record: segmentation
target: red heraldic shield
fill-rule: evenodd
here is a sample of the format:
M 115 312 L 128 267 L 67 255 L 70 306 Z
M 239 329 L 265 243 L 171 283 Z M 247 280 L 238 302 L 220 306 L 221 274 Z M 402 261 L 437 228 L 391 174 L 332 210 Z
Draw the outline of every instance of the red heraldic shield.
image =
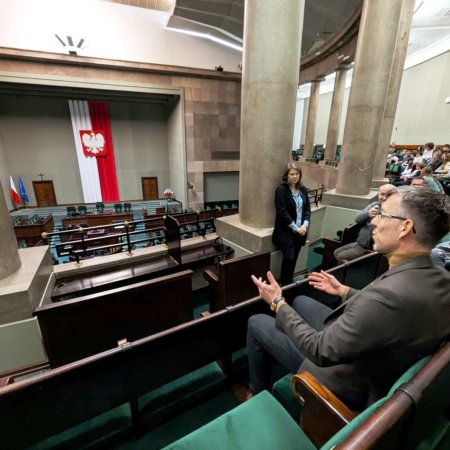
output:
M 86 156 L 93 156 L 98 157 L 107 155 L 107 146 L 106 144 L 103 130 L 79 130 L 83 151 Z

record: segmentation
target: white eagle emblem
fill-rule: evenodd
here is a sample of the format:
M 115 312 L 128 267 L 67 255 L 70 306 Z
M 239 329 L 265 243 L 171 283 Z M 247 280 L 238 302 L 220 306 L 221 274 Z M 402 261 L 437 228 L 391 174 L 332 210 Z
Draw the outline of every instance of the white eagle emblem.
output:
M 90 134 L 86 132 L 82 134 L 82 140 L 85 151 L 94 155 L 98 155 L 99 153 L 103 153 L 104 149 L 105 141 L 104 135 L 98 132 L 94 134 L 93 130 Z

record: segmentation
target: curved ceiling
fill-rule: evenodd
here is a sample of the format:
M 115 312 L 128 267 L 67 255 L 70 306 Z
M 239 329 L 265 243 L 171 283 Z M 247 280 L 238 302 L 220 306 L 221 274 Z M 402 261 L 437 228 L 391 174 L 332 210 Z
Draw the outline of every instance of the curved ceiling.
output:
M 181 30 L 202 33 L 242 47 L 244 6 L 245 0 L 104 0 L 126 5 L 166 11 L 169 15 L 167 26 Z M 302 41 L 302 56 L 312 56 L 321 45 L 335 34 L 362 4 L 362 0 L 305 0 L 305 16 Z M 450 48 L 450 0 L 416 0 L 415 11 L 409 42 L 408 55 L 422 52 L 426 48 L 441 42 L 443 50 Z

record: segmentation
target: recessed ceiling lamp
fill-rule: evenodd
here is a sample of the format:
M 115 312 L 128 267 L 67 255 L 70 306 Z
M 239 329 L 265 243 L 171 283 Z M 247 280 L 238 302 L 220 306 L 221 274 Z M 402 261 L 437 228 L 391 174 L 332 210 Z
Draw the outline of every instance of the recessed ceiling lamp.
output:
M 205 39 L 207 39 L 220 44 L 231 48 L 242 52 L 242 46 L 237 45 L 227 41 L 205 33 L 198 32 L 171 27 L 167 27 L 168 30 L 173 31 L 180 33 L 187 34 L 193 36 L 199 37 Z
M 69 54 L 74 56 L 78 55 L 78 51 L 86 48 L 87 44 L 83 46 L 85 42 L 85 38 L 80 38 L 77 44 L 75 45 L 75 41 L 73 37 L 69 35 L 65 37 L 65 41 L 63 37 L 62 39 L 58 34 L 55 34 L 56 39 L 59 41 L 62 46 L 66 48 Z

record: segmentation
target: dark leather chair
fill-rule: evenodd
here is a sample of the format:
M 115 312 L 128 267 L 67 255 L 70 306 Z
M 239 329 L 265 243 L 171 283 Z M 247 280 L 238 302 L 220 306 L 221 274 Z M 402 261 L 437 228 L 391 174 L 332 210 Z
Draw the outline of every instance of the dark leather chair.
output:
M 77 214 L 76 208 L 72 206 L 69 206 L 65 209 L 67 209 L 67 216 L 72 217 L 76 216 Z
M 102 202 L 97 202 L 96 205 L 96 209 L 99 214 L 102 214 L 104 211 L 104 203 Z

